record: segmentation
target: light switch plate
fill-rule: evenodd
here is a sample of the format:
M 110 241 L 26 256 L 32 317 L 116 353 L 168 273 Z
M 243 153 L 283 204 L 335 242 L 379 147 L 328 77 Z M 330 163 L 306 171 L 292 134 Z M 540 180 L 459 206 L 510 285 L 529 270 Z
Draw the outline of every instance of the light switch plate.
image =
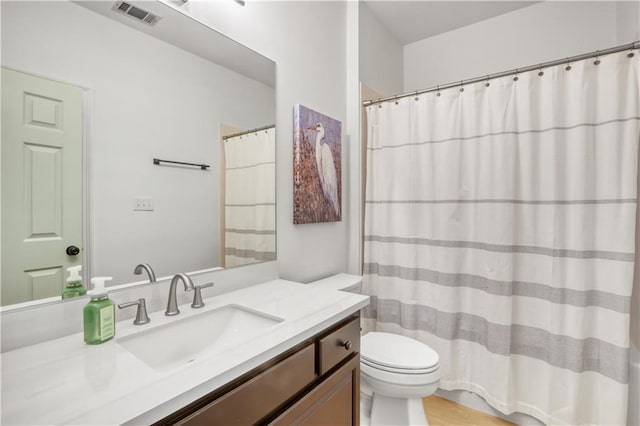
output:
M 151 197 L 135 197 L 134 200 L 134 211 L 154 211 L 153 200 Z

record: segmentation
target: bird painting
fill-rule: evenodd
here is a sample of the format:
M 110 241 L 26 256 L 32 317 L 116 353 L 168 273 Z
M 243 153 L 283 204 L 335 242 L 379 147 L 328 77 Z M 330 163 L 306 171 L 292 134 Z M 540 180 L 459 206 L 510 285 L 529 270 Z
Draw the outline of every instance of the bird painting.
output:
M 296 105 L 294 112 L 294 224 L 298 224 L 341 221 L 341 122 L 301 105 Z
M 340 215 L 340 207 L 338 197 L 338 190 L 336 169 L 334 163 L 333 155 L 328 144 L 324 143 L 325 133 L 325 129 L 321 123 L 315 124 L 317 125 L 307 128 L 317 132 L 315 140 L 315 154 L 316 164 L 324 196 L 331 204 L 337 215 Z

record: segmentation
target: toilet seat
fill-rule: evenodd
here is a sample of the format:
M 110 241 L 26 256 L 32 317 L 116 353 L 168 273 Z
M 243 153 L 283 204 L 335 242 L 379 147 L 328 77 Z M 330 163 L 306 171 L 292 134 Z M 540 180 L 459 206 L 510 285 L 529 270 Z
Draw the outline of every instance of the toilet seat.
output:
M 362 375 L 368 377 L 373 381 L 382 382 L 387 384 L 399 386 L 418 387 L 427 385 L 438 382 L 442 376 L 439 368 L 436 368 L 429 373 L 417 374 L 406 374 L 386 371 L 361 363 L 360 367 Z
M 412 375 L 426 374 L 431 373 L 439 369 L 439 364 L 426 368 L 419 369 L 413 368 L 396 368 L 377 363 L 368 359 L 361 354 L 361 363 L 378 370 L 399 374 L 407 374 Z

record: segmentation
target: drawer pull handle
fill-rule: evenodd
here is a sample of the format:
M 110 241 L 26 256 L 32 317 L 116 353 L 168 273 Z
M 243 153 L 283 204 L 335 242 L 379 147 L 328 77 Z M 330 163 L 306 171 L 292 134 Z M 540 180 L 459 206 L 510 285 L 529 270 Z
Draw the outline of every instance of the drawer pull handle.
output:
M 346 342 L 341 343 L 341 347 L 342 345 L 347 351 L 351 349 L 352 345 L 353 344 L 349 341 L 344 341 Z

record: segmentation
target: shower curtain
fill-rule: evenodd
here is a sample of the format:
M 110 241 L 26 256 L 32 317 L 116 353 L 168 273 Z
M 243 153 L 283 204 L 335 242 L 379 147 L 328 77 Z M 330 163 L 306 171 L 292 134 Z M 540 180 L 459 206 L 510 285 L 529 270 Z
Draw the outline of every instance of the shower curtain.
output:
M 258 261 L 276 260 L 275 223 L 275 127 L 267 129 L 249 133 L 229 138 L 224 141 L 225 165 L 225 239 L 225 267 L 237 266 Z
M 441 389 L 474 391 L 502 413 L 524 412 L 548 424 L 625 424 L 627 409 L 630 303 L 634 266 L 638 147 L 640 135 L 640 55 L 629 58 L 625 52 L 578 63 L 545 69 L 542 76 L 534 72 L 491 80 L 489 86 L 480 83 L 369 106 L 365 222 L 364 291 L 371 296 L 371 305 L 364 311 L 365 328 L 408 335 L 428 344 L 439 353 L 442 372 Z

